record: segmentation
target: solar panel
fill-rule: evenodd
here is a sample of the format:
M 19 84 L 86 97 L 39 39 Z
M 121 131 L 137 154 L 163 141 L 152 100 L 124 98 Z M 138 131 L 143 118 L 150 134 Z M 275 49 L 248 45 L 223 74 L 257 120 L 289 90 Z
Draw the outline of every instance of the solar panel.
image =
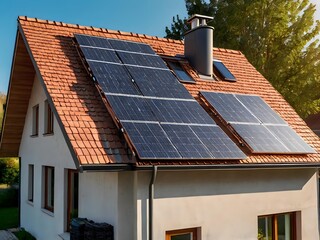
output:
M 129 137 L 140 159 L 180 159 L 181 157 L 179 153 L 169 140 L 164 132 L 158 123 L 141 123 L 127 122 L 123 122 L 123 126 Z
M 297 134 L 290 127 L 268 104 L 264 102 L 262 98 L 258 96 L 207 92 L 201 92 L 202 95 L 206 100 L 225 121 L 232 126 L 239 136 L 244 140 L 254 153 L 289 153 L 294 154 L 305 153 L 314 153 L 315 151 Z
M 289 152 L 294 153 L 316 153 L 316 151 L 312 148 L 292 129 L 288 126 L 269 125 L 265 127 L 272 132 L 280 141 L 284 143 L 284 144 L 289 150 Z
M 117 55 L 115 51 L 106 49 L 102 49 L 96 48 L 82 46 L 81 49 L 87 61 L 88 60 L 92 60 L 108 62 L 121 63 L 121 62 Z
M 192 83 L 195 83 L 195 81 L 181 66 L 179 62 L 167 61 L 167 63 L 174 72 L 180 81 Z
M 169 70 L 164 70 L 147 68 L 130 66 L 126 66 L 130 73 L 133 78 L 137 84 L 143 95 L 148 96 L 171 98 L 194 99 L 190 94 L 185 88 L 174 76 Z
M 247 95 L 236 95 L 236 98 L 240 101 L 245 105 L 247 109 L 249 109 L 251 113 L 259 119 L 262 123 L 279 124 L 287 124 L 267 103 L 260 97 L 259 96 Z
M 179 125 L 165 124 L 161 124 L 162 129 L 163 128 L 170 140 L 184 159 L 211 159 L 213 158 L 210 153 L 209 151 L 205 146 L 199 139 L 196 134 L 192 131 L 188 125 Z
M 201 106 L 195 101 L 182 101 L 172 100 L 152 99 L 151 106 L 157 118 L 161 122 L 184 123 L 210 124 L 216 124 L 213 120 Z
M 141 94 L 133 83 L 131 77 L 126 69 L 123 65 L 104 63 L 91 61 L 87 60 L 90 68 L 99 85 L 105 93 L 119 93 L 126 94 L 141 95 Z
M 232 126 L 235 130 L 241 137 L 250 147 L 252 149 L 253 153 L 288 153 L 289 151 L 285 145 L 272 135 L 268 129 L 263 125 L 238 124 L 231 124 Z
M 117 117 L 121 120 L 137 120 L 152 121 L 156 121 L 156 118 L 153 113 L 152 110 L 148 104 L 147 99 L 146 99 L 139 97 L 122 96 L 112 95 L 106 95 L 106 97 Z
M 95 47 L 112 49 L 112 47 L 110 43 L 107 38 L 97 37 L 86 35 L 79 34 L 75 34 L 75 37 L 77 41 L 80 46 L 88 46 Z
M 206 146 L 213 158 L 218 159 L 245 159 L 246 156 L 236 145 L 219 126 L 189 126 L 192 130 L 198 137 L 205 146 Z
M 156 55 L 149 45 L 118 40 L 93 37 L 82 35 L 76 35 L 77 40 L 84 55 L 91 71 L 105 95 L 107 101 L 116 117 L 122 125 L 125 133 L 134 149 L 140 159 L 215 159 L 220 158 L 224 159 L 245 158 L 244 154 L 231 141 L 226 139 L 226 135 L 222 131 L 196 101 L 166 66 L 162 59 Z M 196 124 L 204 124 L 200 126 Z M 209 148 L 204 144 L 208 144 Z
M 221 61 L 217 60 L 213 60 L 213 65 L 214 67 L 218 72 L 224 80 L 231 81 L 236 81 L 236 78 L 235 77 Z
M 167 67 L 161 57 L 157 55 L 146 55 L 138 53 L 123 52 L 119 52 L 119 50 L 117 53 L 124 64 L 134 65 L 141 66 L 151 67 L 158 68 L 167 69 Z
M 247 122 L 254 123 L 260 123 L 260 121 L 248 111 L 248 109 L 232 94 L 221 93 L 213 92 L 207 92 L 201 91 L 201 94 L 208 102 L 221 116 L 226 122 L 234 122 L 243 123 Z
M 114 39 L 108 39 L 108 40 L 111 44 L 113 49 L 118 50 L 126 51 L 131 52 L 143 53 L 152 54 L 156 54 L 151 47 L 147 44 L 140 43 L 127 41 Z

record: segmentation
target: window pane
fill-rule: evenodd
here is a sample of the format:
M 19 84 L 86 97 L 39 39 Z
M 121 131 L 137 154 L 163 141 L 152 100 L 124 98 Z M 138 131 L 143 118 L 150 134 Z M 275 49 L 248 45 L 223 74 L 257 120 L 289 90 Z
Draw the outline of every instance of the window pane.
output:
M 53 208 L 54 204 L 54 170 L 51 168 L 49 168 L 48 171 L 48 206 L 52 208 Z
M 277 236 L 278 234 L 278 240 L 289 240 L 291 239 L 290 236 L 291 231 L 290 214 L 282 214 L 277 216 L 277 221 L 278 227 L 277 225 L 278 231 Z
M 45 121 L 44 125 L 45 123 L 44 133 L 47 134 L 52 134 L 53 132 L 53 113 L 47 100 L 45 102 L 45 115 L 44 117 Z
M 258 240 L 272 240 L 272 218 L 271 216 L 269 217 L 259 217 L 258 220 Z
M 32 130 L 32 135 L 38 135 L 39 121 L 39 105 L 37 105 L 33 107 L 33 115 Z
M 29 165 L 29 169 L 28 184 L 28 200 L 32 202 L 33 201 L 34 189 L 34 167 L 33 165 Z
M 45 195 L 44 204 L 44 208 L 48 209 L 49 211 L 53 211 L 54 209 L 54 168 L 52 167 L 45 167 Z
M 173 236 L 171 236 L 171 240 L 192 240 L 192 233 L 187 233 L 185 234 L 181 234 Z

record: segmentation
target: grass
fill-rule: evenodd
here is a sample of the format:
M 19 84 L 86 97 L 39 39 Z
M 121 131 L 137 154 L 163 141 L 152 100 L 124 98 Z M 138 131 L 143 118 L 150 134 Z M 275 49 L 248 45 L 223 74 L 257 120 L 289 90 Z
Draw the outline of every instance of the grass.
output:
M 0 188 L 0 230 L 5 229 L 18 227 L 18 220 L 19 218 L 18 213 L 19 215 L 18 206 L 18 200 L 17 202 L 18 196 L 18 190 L 16 189 L 6 187 L 6 185 L 1 185 Z
M 0 208 L 0 230 L 11 228 L 15 228 L 18 227 L 18 208 L 16 207 L 12 207 L 8 208 Z

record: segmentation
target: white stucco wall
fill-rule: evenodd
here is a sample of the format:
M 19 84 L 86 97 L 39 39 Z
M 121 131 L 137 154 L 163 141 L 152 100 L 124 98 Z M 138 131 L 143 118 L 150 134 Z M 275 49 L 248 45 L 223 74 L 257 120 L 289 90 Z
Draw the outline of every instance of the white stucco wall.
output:
M 64 212 L 66 211 L 65 200 L 66 195 L 65 191 L 66 173 L 66 169 L 75 169 L 75 165 L 71 156 L 56 118 L 54 118 L 54 135 L 43 136 L 44 128 L 44 102 L 46 98 L 44 91 L 41 86 L 39 80 L 35 78 L 24 127 L 19 154 L 21 158 L 21 226 L 25 228 L 33 234 L 39 240 L 44 239 L 49 240 L 54 239 L 58 239 L 58 233 L 63 233 L 65 230 Z M 42 166 L 55 166 L 55 186 L 54 213 L 52 214 L 47 212 L 42 209 Z M 32 133 L 32 107 L 39 103 L 39 137 L 29 137 Z M 34 200 L 32 204 L 28 200 L 28 164 L 34 164 Z
M 89 172 L 80 174 L 79 184 L 80 188 L 79 197 L 79 217 L 84 217 L 97 222 L 104 222 L 113 225 L 115 239 L 131 240 L 136 234 L 136 198 L 135 194 L 136 176 L 136 172 Z
M 318 178 L 316 169 L 305 170 L 270 170 L 210 171 L 158 172 L 155 187 L 154 214 L 154 239 L 165 239 L 165 232 L 171 230 L 195 227 L 201 227 L 202 240 L 216 239 L 227 240 L 232 239 L 257 240 L 257 218 L 262 215 L 301 211 L 301 239 L 319 239 L 318 224 L 318 206 L 317 201 L 318 187 Z M 137 238 L 131 239 L 147 240 L 147 234 L 148 214 L 147 210 L 148 200 L 148 185 L 151 177 L 151 173 L 139 173 L 138 182 L 137 209 Z

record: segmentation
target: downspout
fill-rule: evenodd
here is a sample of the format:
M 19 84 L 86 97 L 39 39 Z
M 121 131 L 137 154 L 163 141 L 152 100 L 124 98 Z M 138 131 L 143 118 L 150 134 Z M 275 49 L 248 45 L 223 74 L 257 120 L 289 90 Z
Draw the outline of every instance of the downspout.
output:
M 151 179 L 149 186 L 149 240 L 152 240 L 153 238 L 153 209 L 154 191 L 154 186 L 157 174 L 157 170 L 158 170 L 157 166 L 153 166 L 152 178 Z

